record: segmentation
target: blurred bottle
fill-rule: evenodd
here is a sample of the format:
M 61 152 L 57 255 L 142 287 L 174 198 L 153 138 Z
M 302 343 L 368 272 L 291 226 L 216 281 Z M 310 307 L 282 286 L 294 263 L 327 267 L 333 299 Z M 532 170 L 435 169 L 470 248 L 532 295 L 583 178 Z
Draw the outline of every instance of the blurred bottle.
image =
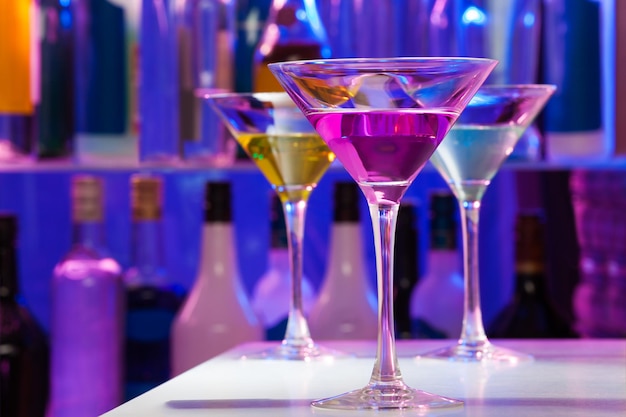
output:
M 277 194 L 272 190 L 270 209 L 270 245 L 267 270 L 260 278 L 254 289 L 252 300 L 252 306 L 265 329 L 265 340 L 280 340 L 284 339 L 292 297 L 292 277 L 285 219 L 284 218 L 282 204 Z M 303 308 L 306 315 L 310 312 L 316 297 L 315 291 L 308 278 L 303 276 L 301 286 Z
M 206 102 L 198 97 L 199 90 L 206 92 L 229 92 L 234 90 L 236 34 L 236 2 L 232 0 L 172 0 L 170 6 L 173 16 L 178 62 L 178 80 L 180 135 L 183 145 L 185 159 L 217 166 L 229 165 L 234 159 L 235 143 L 227 135 L 226 129 L 217 115 Z
M 172 375 L 177 375 L 241 343 L 263 340 L 262 329 L 250 305 L 246 292 L 242 285 L 237 262 L 237 253 L 232 220 L 231 199 L 231 187 L 229 182 L 208 182 L 205 189 L 204 222 L 202 234 L 202 247 L 197 276 L 193 287 L 175 320 L 172 329 Z
M 410 339 L 412 336 L 412 325 L 410 313 L 411 297 L 413 290 L 419 279 L 418 244 L 418 232 L 416 228 L 416 204 L 407 199 L 400 206 L 398 215 L 395 238 L 394 273 L 394 308 L 395 328 L 397 337 L 401 339 Z
M 252 91 L 253 73 L 253 59 L 254 51 L 262 34 L 263 28 L 269 12 L 272 0 L 236 0 L 237 18 L 237 39 L 235 65 L 237 69 L 237 75 L 235 81 L 235 91 L 244 92 Z
M 76 160 L 86 164 L 113 160 L 118 163 L 123 160 L 134 164 L 137 160 L 137 92 L 133 82 L 137 77 L 137 31 L 140 2 L 121 0 L 73 0 L 74 9 L 75 51 L 75 101 L 76 134 L 74 155 Z
M 377 335 L 377 320 L 376 297 L 368 281 L 363 252 L 359 202 L 362 195 L 355 182 L 336 182 L 334 188 L 334 203 L 327 271 L 317 300 L 309 316 L 309 326 L 314 339 L 375 339 Z
M 37 156 L 42 159 L 49 158 L 68 157 L 73 154 L 76 124 L 75 118 L 75 14 L 77 1 L 40 0 L 41 27 L 40 52 L 40 69 L 41 81 L 40 102 L 37 110 L 38 122 Z
M 155 163 L 176 164 L 180 159 L 179 127 L 178 108 L 179 99 L 177 89 L 175 36 L 173 23 L 168 6 L 165 0 L 142 0 L 141 7 L 141 15 L 139 27 L 139 81 L 138 85 L 140 122 L 139 133 L 139 160 L 144 163 Z
M 572 301 L 576 322 L 576 329 L 582 337 L 601 337 L 606 336 L 606 324 L 608 320 L 608 311 L 605 296 L 608 281 L 605 254 L 602 249 L 602 236 L 600 232 L 603 219 L 602 207 L 607 193 L 603 186 L 603 176 L 600 171 L 584 170 L 573 170 L 570 176 L 570 188 L 575 220 L 576 233 L 579 249 L 579 265 L 580 279 L 574 291 Z
M 501 2 L 486 0 L 445 0 L 430 3 L 427 22 L 426 46 L 423 41 L 425 34 L 424 26 L 418 24 L 406 25 L 406 36 L 413 41 L 404 43 L 409 49 L 421 45 L 422 51 L 405 50 L 404 54 L 414 52 L 431 56 L 486 57 L 496 59 L 500 62 L 487 79 L 486 84 L 521 84 L 536 83 L 539 78 L 542 37 L 542 8 L 543 0 L 514 0 Z M 541 159 L 543 138 L 535 125 L 531 125 L 520 139 L 510 157 L 511 159 L 532 161 Z
M 99 415 L 119 405 L 122 400 L 123 289 L 121 266 L 106 253 L 104 226 L 103 190 L 101 180 L 91 176 L 80 175 L 72 178 L 72 205 L 73 243 L 71 249 L 55 267 L 52 284 L 52 302 L 51 331 L 52 365 L 51 398 L 49 417 L 80 417 L 90 415 Z
M 569 324 L 554 307 L 548 291 L 545 270 L 544 234 L 541 216 L 536 213 L 520 213 L 517 217 L 515 231 L 515 291 L 512 299 L 496 317 L 491 324 L 488 331 L 489 338 L 559 338 L 576 337 Z
M 324 26 L 319 16 L 315 0 L 273 0 L 267 20 L 264 27 L 262 36 L 254 52 L 253 85 L 253 91 L 260 92 L 284 91 L 266 65 L 274 62 L 307 59 L 330 58 L 331 52 Z
M 608 236 L 607 243 L 607 290 L 609 326 L 612 337 L 626 337 L 626 172 L 618 170 L 606 171 L 608 186 L 606 190 L 607 200 L 612 200 L 608 205 L 608 214 L 610 219 L 607 223 L 606 231 Z
M 618 317 L 620 309 L 615 309 L 615 302 L 624 298 L 624 268 L 626 257 L 624 251 L 624 234 L 626 198 L 626 176 L 620 171 L 576 169 L 571 172 L 570 177 L 571 199 L 574 211 L 577 241 L 579 249 L 579 264 L 580 280 L 576 285 L 572 297 L 573 310 L 575 318 L 575 329 L 581 337 L 617 337 L 624 333 L 623 322 L 613 320 Z
M 0 18 L 0 90 L 0 162 L 17 163 L 38 159 L 68 157 L 72 155 L 75 129 L 74 108 L 74 37 L 74 1 L 61 2 L 54 0 L 17 0 L 4 4 Z
M 35 154 L 37 137 L 35 108 L 39 101 L 39 50 L 37 43 L 39 25 L 35 25 L 38 9 L 37 4 L 29 0 L 16 0 L 3 3 L 0 17 L 0 162 L 19 163 L 29 161 Z
M 322 21 L 326 29 L 332 53 L 333 58 L 352 57 L 379 57 L 402 56 L 403 44 L 408 43 L 415 44 L 420 40 L 410 39 L 406 42 L 406 30 L 412 30 L 421 24 L 416 19 L 422 19 L 428 14 L 419 12 L 425 8 L 422 1 L 406 0 L 396 0 L 392 1 L 384 0 L 318 0 L 318 6 Z M 424 55 L 423 52 L 412 56 Z M 421 27 L 425 25 L 423 21 Z
M 43 330 L 28 308 L 21 304 L 20 300 L 16 245 L 18 235 L 16 215 L 0 213 L 0 383 L 0 415 L 4 417 L 44 417 L 49 396 L 49 350 L 47 338 Z
M 133 250 L 131 267 L 125 273 L 127 306 L 126 319 L 125 370 L 126 399 L 130 399 L 170 379 L 170 337 L 172 323 L 184 299 L 183 291 L 173 284 L 166 268 L 162 249 L 163 239 L 161 227 L 162 213 L 163 186 L 161 177 L 151 176 L 143 174 L 136 174 L 131 177 L 132 245 Z
M 553 97 L 546 105 L 545 118 L 546 156 L 550 161 L 600 160 L 608 158 L 612 153 L 614 144 L 609 136 L 604 134 L 602 92 L 603 77 L 601 65 L 601 2 L 594 0 L 550 0 L 545 2 L 544 60 L 543 65 L 544 81 L 556 85 L 557 89 Z
M 610 218 L 610 227 L 609 231 L 610 237 L 610 248 L 607 254 L 607 279 L 608 321 L 611 337 L 626 337 L 626 213 L 626 174 L 622 171 L 615 171 L 611 173 L 613 184 L 620 184 L 613 189 L 621 196 L 613 207 Z
M 424 276 L 420 280 L 412 295 L 411 302 L 412 334 L 416 338 L 454 338 L 461 334 L 463 317 L 464 289 L 464 282 L 461 261 L 461 255 L 457 246 L 456 199 L 448 190 L 431 192 L 429 205 L 430 245 L 427 256 L 427 270 Z

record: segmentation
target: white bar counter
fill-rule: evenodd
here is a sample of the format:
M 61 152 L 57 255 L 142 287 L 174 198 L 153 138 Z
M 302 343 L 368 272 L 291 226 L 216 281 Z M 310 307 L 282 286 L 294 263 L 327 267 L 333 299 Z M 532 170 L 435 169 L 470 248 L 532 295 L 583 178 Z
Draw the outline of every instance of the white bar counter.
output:
M 332 411 L 316 409 L 309 405 L 312 400 L 332 396 L 365 386 L 369 379 L 374 362 L 375 342 L 321 342 L 323 345 L 355 353 L 357 357 L 326 362 L 310 362 L 241 360 L 242 354 L 263 350 L 269 343 L 242 345 L 202 364 L 105 414 L 106 417 L 231 417 L 294 417 L 318 415 L 334 416 L 391 415 L 433 415 L 487 417 L 579 417 L 626 416 L 626 340 L 587 339 L 583 340 L 531 340 L 527 341 L 495 340 L 495 344 L 532 354 L 535 361 L 513 365 L 484 365 L 473 363 L 457 363 L 428 359 L 416 359 L 415 356 L 454 341 L 398 341 L 397 348 L 401 372 L 406 383 L 412 387 L 465 401 L 464 406 L 446 411 L 433 411 L 425 414 L 415 410 L 388 410 Z

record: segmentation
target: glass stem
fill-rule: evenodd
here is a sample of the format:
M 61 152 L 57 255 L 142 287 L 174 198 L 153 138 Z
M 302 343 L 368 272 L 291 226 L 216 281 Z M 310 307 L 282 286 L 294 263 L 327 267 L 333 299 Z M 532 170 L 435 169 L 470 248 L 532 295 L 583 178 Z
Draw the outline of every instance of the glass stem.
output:
M 481 202 L 477 200 L 461 201 L 460 208 L 462 224 L 463 248 L 464 278 L 465 293 L 464 298 L 464 313 L 462 329 L 459 344 L 474 346 L 482 345 L 488 343 L 483 324 L 480 300 L 479 269 L 479 219 Z
M 292 278 L 292 295 L 285 337 L 282 344 L 292 347 L 312 346 L 313 342 L 303 310 L 302 295 L 303 253 L 303 238 L 305 219 L 307 204 L 303 199 L 296 201 L 283 201 L 283 209 L 285 218 L 288 241 L 288 247 L 290 255 L 290 263 Z
M 369 385 L 373 387 L 383 388 L 387 386 L 394 386 L 403 385 L 402 378 L 398 365 L 395 343 L 395 336 L 393 308 L 393 273 L 395 233 L 398 208 L 398 203 L 377 204 L 370 202 L 369 207 L 372 221 L 376 259 L 378 299 L 378 332 L 376 360 Z

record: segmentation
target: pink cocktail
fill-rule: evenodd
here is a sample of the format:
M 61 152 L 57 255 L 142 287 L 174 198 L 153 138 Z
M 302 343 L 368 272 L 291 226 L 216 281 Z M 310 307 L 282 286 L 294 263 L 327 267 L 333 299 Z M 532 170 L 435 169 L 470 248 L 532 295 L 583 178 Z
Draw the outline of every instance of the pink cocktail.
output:
M 393 262 L 395 226 L 400 200 L 467 104 L 496 64 L 494 60 L 466 58 L 408 58 L 370 59 L 364 58 L 290 62 L 270 64 L 270 68 L 288 93 L 359 186 L 368 201 L 373 226 L 377 263 L 379 327 L 376 361 L 369 383 L 363 388 L 311 403 L 315 407 L 333 409 L 429 409 L 462 406 L 461 401 L 417 390 L 406 385 L 399 370 L 396 352 L 393 317 Z

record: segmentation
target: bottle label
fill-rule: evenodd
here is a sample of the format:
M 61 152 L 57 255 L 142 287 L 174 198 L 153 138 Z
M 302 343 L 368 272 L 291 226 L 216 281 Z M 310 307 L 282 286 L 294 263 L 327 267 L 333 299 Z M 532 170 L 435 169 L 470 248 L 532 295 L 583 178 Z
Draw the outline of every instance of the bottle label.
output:
M 31 91 L 31 64 L 33 60 L 31 46 L 31 15 L 32 11 L 30 6 L 31 2 L 27 0 L 13 0 L 9 1 L 3 1 L 0 7 L 0 113 L 27 114 L 32 114 L 33 110 Z

